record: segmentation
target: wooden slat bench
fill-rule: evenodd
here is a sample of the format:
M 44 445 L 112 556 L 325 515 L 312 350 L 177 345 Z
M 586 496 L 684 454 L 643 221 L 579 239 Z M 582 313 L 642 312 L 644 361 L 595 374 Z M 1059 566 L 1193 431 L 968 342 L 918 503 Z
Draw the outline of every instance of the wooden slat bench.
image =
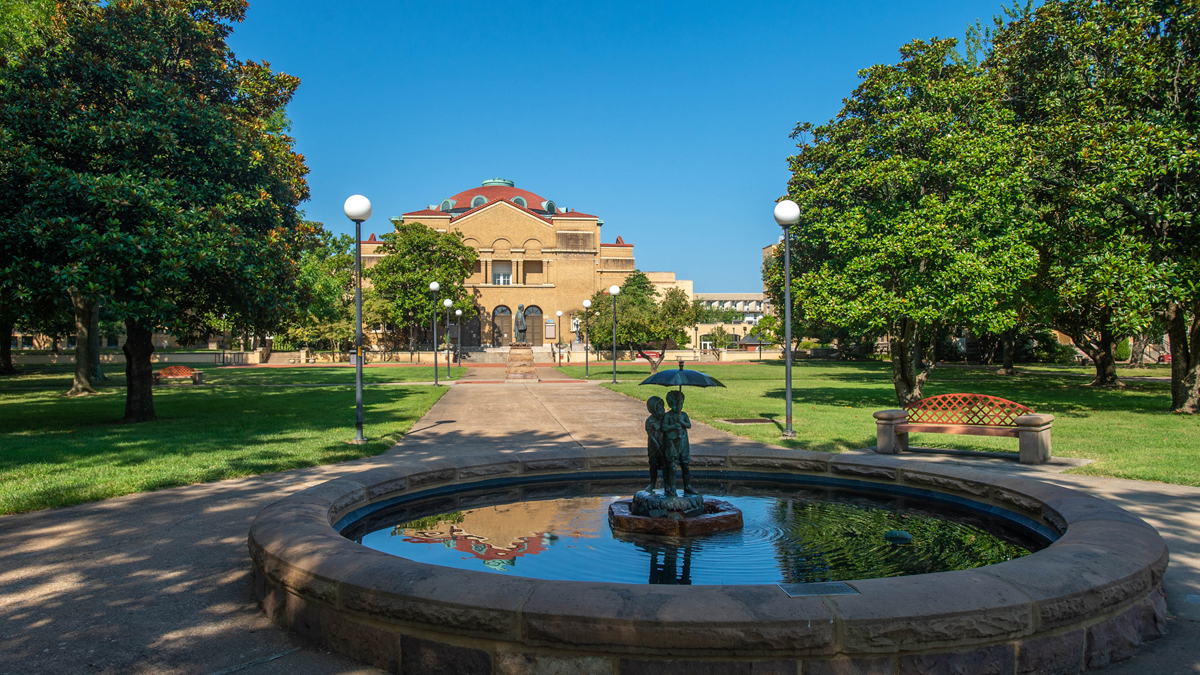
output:
M 173 379 L 191 379 L 193 384 L 203 384 L 203 372 L 186 366 L 176 365 L 173 365 L 162 368 L 154 373 L 154 385 L 162 384 L 162 380 Z
M 1051 458 L 1051 425 L 1054 415 L 1038 414 L 1026 406 L 1001 398 L 977 394 L 957 393 L 924 398 L 909 404 L 905 408 L 880 411 L 872 414 L 877 421 L 877 454 L 896 454 L 908 450 L 908 433 L 926 433 L 962 434 L 1018 438 L 1020 463 L 1042 464 Z

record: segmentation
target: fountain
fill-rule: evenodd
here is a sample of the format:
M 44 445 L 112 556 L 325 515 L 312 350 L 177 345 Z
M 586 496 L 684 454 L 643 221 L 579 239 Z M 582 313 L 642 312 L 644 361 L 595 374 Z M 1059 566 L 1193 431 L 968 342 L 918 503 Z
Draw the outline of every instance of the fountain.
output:
M 430 459 L 390 456 L 382 466 L 300 491 L 262 510 L 248 537 L 257 597 L 268 618 L 323 646 L 395 673 L 603 672 L 618 675 L 689 668 L 702 672 L 1081 672 L 1131 657 L 1138 644 L 1161 637 L 1166 625 L 1162 579 L 1167 563 L 1166 545 L 1150 525 L 1102 499 L 1034 480 L 880 455 L 839 455 L 738 444 L 691 454 L 681 396 L 669 396 L 665 411 L 652 404 L 647 448 L 560 448 L 529 453 Z

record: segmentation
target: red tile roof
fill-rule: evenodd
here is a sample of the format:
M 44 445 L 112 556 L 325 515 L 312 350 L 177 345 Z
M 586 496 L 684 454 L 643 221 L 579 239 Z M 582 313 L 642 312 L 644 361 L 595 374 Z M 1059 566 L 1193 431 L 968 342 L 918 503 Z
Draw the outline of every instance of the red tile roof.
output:
M 403 216 L 437 215 L 443 215 L 447 216 L 451 214 L 448 214 L 435 209 L 423 209 L 417 211 L 402 213 Z
M 601 247 L 632 247 L 635 245 L 626 243 L 621 236 L 618 236 L 616 242 L 610 244 L 604 243 L 600 243 Z
M 593 219 L 599 218 L 597 216 L 575 211 L 571 211 L 565 212 L 561 211 L 551 216 L 555 218 L 570 218 Z
M 529 191 L 513 187 L 503 186 L 481 186 L 465 190 L 448 198 L 456 201 L 455 208 L 469 208 L 472 200 L 476 195 L 481 195 L 488 199 L 488 203 L 500 200 L 511 201 L 513 197 L 522 196 L 527 202 L 528 206 L 540 209 L 543 201 L 547 201 L 542 197 Z

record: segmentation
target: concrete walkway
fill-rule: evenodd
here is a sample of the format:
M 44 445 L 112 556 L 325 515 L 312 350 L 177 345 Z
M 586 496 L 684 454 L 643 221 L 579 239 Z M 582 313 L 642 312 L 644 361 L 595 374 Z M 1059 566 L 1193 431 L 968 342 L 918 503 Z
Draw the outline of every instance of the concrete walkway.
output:
M 312 647 L 266 621 L 252 601 L 245 541 L 251 521 L 262 507 L 307 486 L 384 463 L 393 455 L 431 458 L 489 452 L 524 454 L 561 446 L 643 447 L 644 404 L 593 385 L 540 383 L 454 385 L 400 443 L 383 456 L 335 465 L 129 496 L 86 505 L 0 518 L 0 675 L 96 673 L 162 673 L 174 675 L 364 674 L 380 672 Z M 1113 675 L 1200 674 L 1200 606 L 1185 603 L 1187 593 L 1200 595 L 1200 489 L 1030 471 L 1033 476 L 1109 497 L 1158 527 L 1172 549 L 1172 561 L 1166 577 L 1171 612 L 1170 635 L 1129 662 L 1104 671 Z M 692 432 L 693 446 L 755 443 L 699 424 Z M 1004 472 L 1025 472 L 1029 469 L 1009 462 L 920 455 L 913 461 L 953 461 Z

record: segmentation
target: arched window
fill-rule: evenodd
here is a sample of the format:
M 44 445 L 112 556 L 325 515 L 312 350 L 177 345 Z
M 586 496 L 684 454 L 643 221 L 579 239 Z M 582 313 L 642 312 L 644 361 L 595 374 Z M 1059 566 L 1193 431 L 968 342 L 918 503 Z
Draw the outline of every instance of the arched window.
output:
M 494 316 L 510 315 L 513 313 L 509 307 L 501 305 L 494 308 L 493 313 Z
M 541 203 L 544 211 L 550 214 L 554 214 L 557 212 L 555 203 L 552 201 L 545 201 Z
M 448 212 L 452 210 L 456 202 L 450 199 L 446 199 L 441 202 L 440 210 L 444 212 Z
M 522 207 L 527 207 L 527 201 L 523 197 L 519 196 L 514 196 L 511 201 L 516 204 Z
M 471 204 L 471 208 L 476 208 L 483 205 L 487 203 L 487 198 L 482 195 L 478 195 L 472 198 Z
M 542 311 L 539 307 L 531 305 L 525 308 L 524 312 L 525 316 L 538 316 L 542 315 Z

